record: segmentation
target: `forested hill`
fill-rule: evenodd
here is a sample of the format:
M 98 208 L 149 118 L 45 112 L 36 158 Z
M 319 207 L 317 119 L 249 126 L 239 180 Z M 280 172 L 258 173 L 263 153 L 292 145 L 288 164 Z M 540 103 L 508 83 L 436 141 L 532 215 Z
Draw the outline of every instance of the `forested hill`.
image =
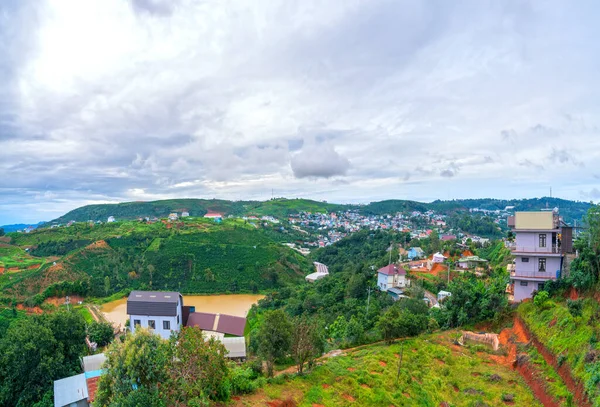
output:
M 120 220 L 134 219 L 138 217 L 166 217 L 169 213 L 187 211 L 192 216 L 202 216 L 209 211 L 236 216 L 247 215 L 285 217 L 302 211 L 311 212 L 332 212 L 351 209 L 359 210 L 362 214 L 369 215 L 393 214 L 397 212 L 408 213 L 414 211 L 423 212 L 431 210 L 444 214 L 449 214 L 466 211 L 470 209 L 501 210 L 513 205 L 519 211 L 539 210 L 547 207 L 551 208 L 558 207 L 567 222 L 579 221 L 590 207 L 590 203 L 553 198 L 540 198 L 515 200 L 483 199 L 450 200 L 446 201 L 437 200 L 430 203 L 425 203 L 407 200 L 386 200 L 363 205 L 350 205 L 330 203 L 305 199 L 289 199 L 281 198 L 264 201 L 233 201 L 213 199 L 177 199 L 146 202 L 130 202 L 115 204 L 102 204 L 82 206 L 48 223 L 64 223 L 71 221 L 106 220 L 110 215 Z

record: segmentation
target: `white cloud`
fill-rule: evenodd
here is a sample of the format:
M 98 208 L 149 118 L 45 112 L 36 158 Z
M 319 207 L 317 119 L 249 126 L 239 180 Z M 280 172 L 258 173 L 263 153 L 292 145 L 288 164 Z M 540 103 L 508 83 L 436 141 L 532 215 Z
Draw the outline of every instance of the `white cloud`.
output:
M 344 201 L 367 201 L 384 198 L 432 199 L 465 196 L 528 196 L 535 191 L 545 192 L 549 183 L 566 197 L 576 198 L 594 182 L 589 170 L 600 160 L 600 113 L 596 95 L 598 52 L 593 52 L 600 29 L 596 22 L 599 9 L 596 2 L 508 2 L 493 4 L 476 1 L 433 3 L 411 0 L 397 2 L 352 0 L 335 2 L 267 0 L 248 1 L 234 0 L 147 0 L 45 1 L 33 7 L 14 0 L 0 6 L 0 114 L 0 173 L 10 175 L 0 179 L 0 223 L 23 218 L 18 206 L 37 196 L 27 215 L 45 217 L 47 207 L 74 207 L 83 202 L 187 196 L 213 196 L 236 198 L 267 198 L 274 187 L 282 195 Z

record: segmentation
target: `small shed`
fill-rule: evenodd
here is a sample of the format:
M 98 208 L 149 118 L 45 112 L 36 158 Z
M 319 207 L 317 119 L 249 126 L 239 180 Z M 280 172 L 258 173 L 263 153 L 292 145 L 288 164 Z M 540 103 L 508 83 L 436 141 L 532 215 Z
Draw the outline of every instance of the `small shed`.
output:
M 54 381 L 54 403 L 55 407 L 89 407 L 88 398 L 88 391 L 85 374 L 77 375 Z

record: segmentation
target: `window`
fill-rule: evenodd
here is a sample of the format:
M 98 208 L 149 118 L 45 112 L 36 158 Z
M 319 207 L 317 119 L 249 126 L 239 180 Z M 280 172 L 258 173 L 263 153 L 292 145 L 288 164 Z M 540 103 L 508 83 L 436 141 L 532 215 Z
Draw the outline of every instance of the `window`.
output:
M 140 326 L 141 325 L 141 321 L 139 319 L 135 319 L 134 322 L 134 327 Z
M 546 259 L 544 258 L 540 258 L 538 264 L 538 271 L 543 272 L 547 271 L 546 270 Z
M 522 260 L 522 262 L 527 263 L 529 262 L 529 258 L 527 257 L 523 257 Z
M 528 282 L 526 281 L 520 281 L 520 286 L 527 286 L 528 284 Z
M 170 321 L 163 321 L 163 329 L 166 330 L 170 330 Z
M 545 248 L 546 246 L 546 234 L 540 234 L 539 237 L 539 247 L 541 248 Z
M 148 327 L 151 329 L 155 329 L 155 320 L 148 320 Z
M 180 321 L 179 323 L 179 315 L 177 315 L 177 323 L 179 326 Z

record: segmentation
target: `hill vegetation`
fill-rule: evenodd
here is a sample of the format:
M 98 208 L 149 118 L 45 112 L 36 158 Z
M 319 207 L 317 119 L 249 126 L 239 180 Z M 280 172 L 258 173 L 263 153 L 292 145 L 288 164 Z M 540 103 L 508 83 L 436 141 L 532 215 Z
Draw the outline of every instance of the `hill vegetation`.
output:
M 16 247 L 30 247 L 32 254 L 54 260 L 37 270 L 24 274 L 0 276 L 4 300 L 28 301 L 29 305 L 37 305 L 47 297 L 69 293 L 102 297 L 125 290 L 144 289 L 178 290 L 184 293 L 256 292 L 299 281 L 314 268 L 305 257 L 274 240 L 271 236 L 278 233 L 268 226 L 253 226 L 241 220 L 226 220 L 218 224 L 211 220 L 186 218 L 185 221 L 172 224 L 160 222 L 150 224 L 136 221 L 108 223 L 100 225 L 76 224 L 68 228 L 43 228 L 27 234 L 14 234 L 10 250 L 23 250 Z
M 278 198 L 266 201 L 234 201 L 211 199 L 178 199 L 147 202 L 130 202 L 115 204 L 100 204 L 83 206 L 47 223 L 50 224 L 63 224 L 71 221 L 82 222 L 90 220 L 97 221 L 106 221 L 109 215 L 121 220 L 131 220 L 140 217 L 166 217 L 169 213 L 187 211 L 193 216 L 199 217 L 210 211 L 237 216 L 247 215 L 284 217 L 304 211 L 309 212 L 331 212 L 349 210 L 356 210 L 365 215 L 375 215 L 394 214 L 398 212 L 409 213 L 414 211 L 421 212 L 432 210 L 444 214 L 450 214 L 468 211 L 469 209 L 502 210 L 509 206 L 514 206 L 517 211 L 539 210 L 546 207 L 558 207 L 567 222 L 580 221 L 590 206 L 590 203 L 565 200 L 556 198 L 540 198 L 516 200 L 476 199 L 443 201 L 437 200 L 430 203 L 424 203 L 407 200 L 388 200 L 362 205 L 337 204 L 305 199 L 292 199 Z

